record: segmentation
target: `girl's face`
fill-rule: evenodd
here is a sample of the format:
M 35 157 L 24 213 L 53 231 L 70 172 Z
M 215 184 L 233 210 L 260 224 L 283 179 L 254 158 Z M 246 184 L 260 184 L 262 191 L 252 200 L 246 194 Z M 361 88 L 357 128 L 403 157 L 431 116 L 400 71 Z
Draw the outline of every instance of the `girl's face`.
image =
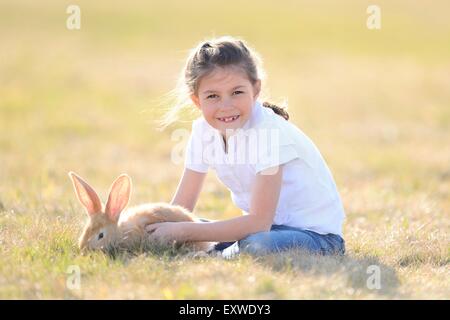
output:
M 206 121 L 213 127 L 218 130 L 225 136 L 227 130 L 233 130 L 241 128 L 245 122 L 249 119 L 254 104 L 260 93 L 261 81 L 259 80 L 253 85 L 243 70 L 237 67 L 231 66 L 225 67 L 218 67 L 200 80 L 198 87 L 197 95 L 193 94 L 191 98 L 195 105 L 201 110 Z

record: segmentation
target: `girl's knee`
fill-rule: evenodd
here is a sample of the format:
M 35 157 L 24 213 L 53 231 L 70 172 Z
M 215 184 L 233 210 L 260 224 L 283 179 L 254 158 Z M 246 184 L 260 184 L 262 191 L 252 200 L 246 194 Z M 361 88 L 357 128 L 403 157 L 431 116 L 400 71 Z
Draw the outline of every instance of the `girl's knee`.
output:
M 272 238 L 270 232 L 260 232 L 258 233 L 252 234 L 243 239 L 239 241 L 239 248 L 240 252 L 249 254 L 254 255 L 261 255 L 269 253 L 274 251 Z

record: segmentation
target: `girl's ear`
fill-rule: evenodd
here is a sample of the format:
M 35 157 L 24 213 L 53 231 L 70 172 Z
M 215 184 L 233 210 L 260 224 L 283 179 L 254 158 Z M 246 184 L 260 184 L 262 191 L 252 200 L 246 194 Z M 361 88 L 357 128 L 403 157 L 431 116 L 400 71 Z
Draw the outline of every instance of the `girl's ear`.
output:
M 190 98 L 196 107 L 200 109 L 200 105 L 198 96 L 194 95 L 196 94 L 192 94 L 191 93 Z
M 97 194 L 91 186 L 80 177 L 73 172 L 69 172 L 68 174 L 72 181 L 77 197 L 80 202 L 85 208 L 89 216 L 93 216 L 93 215 L 101 213 L 102 207 L 101 201 Z
M 122 174 L 114 181 L 112 185 L 109 193 L 108 200 L 105 207 L 105 212 L 106 214 L 112 222 L 117 222 L 120 214 L 123 210 L 128 204 L 131 194 L 131 188 L 132 186 L 131 179 L 127 174 Z
M 259 96 L 261 89 L 261 81 L 262 80 L 258 79 L 253 86 L 254 94 L 254 99 L 257 99 Z

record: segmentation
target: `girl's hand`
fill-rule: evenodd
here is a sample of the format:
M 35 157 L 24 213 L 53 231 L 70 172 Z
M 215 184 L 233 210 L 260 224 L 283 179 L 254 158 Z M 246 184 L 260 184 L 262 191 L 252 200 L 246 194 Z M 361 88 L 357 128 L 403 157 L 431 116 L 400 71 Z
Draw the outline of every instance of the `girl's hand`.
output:
M 154 241 L 164 242 L 173 241 L 184 241 L 186 234 L 185 230 L 186 228 L 186 222 L 163 222 L 161 223 L 157 223 L 151 224 L 145 227 L 145 229 L 149 234 L 149 238 Z

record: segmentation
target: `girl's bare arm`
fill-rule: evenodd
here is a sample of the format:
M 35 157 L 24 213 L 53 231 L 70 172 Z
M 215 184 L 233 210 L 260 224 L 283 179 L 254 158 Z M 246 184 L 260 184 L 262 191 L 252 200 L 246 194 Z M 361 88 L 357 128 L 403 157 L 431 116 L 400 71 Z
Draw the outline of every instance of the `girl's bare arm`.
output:
M 187 209 L 192 212 L 194 209 L 207 174 L 198 172 L 185 168 L 181 179 L 179 183 L 175 194 L 172 200 L 171 199 L 171 204 L 175 205 L 179 205 Z

